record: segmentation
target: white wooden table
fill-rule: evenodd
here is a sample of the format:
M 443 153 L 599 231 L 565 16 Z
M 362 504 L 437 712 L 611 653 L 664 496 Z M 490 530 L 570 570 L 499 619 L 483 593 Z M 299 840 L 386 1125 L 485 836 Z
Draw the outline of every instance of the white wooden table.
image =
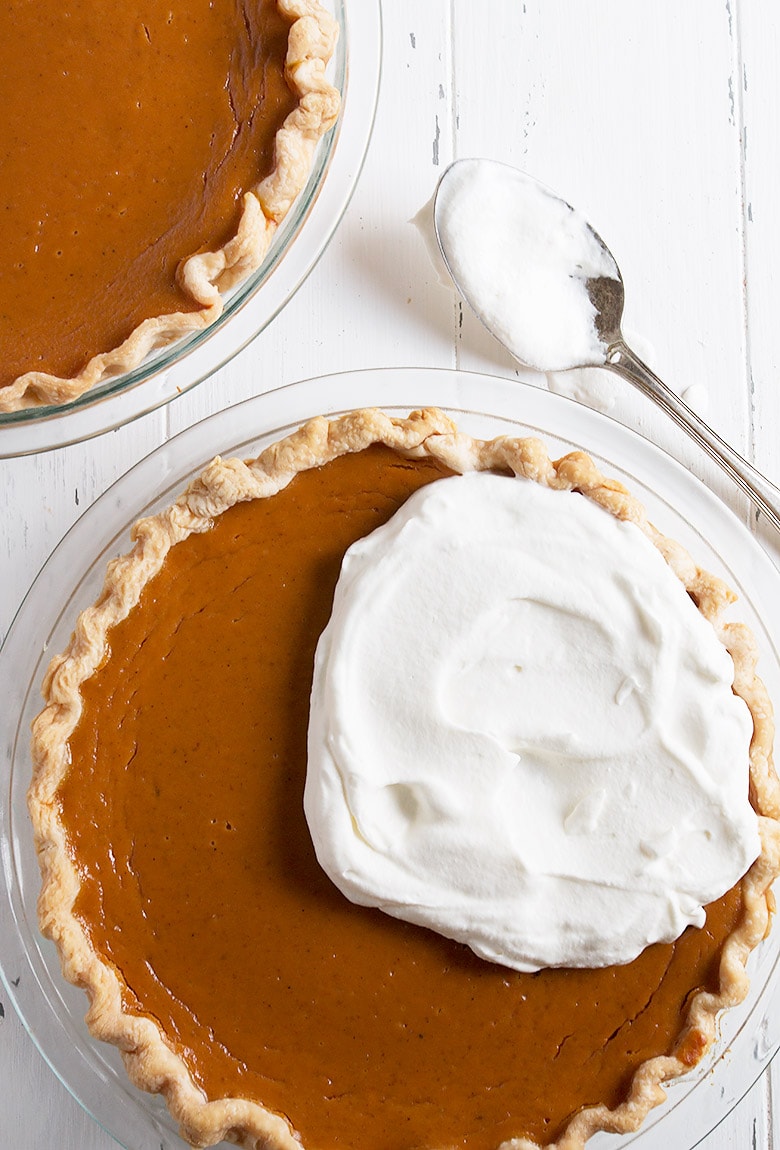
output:
M 775 320 L 780 302 L 775 270 L 780 254 L 775 197 L 780 184 L 780 112 L 777 75 L 780 64 L 780 7 L 775 0 L 448 0 L 386 0 L 383 85 L 375 131 L 361 181 L 340 230 L 313 274 L 272 326 L 220 373 L 164 409 L 102 438 L 49 454 L 0 463 L 0 634 L 4 634 L 30 582 L 66 529 L 113 480 L 165 439 L 214 411 L 283 382 L 358 367 L 405 365 L 458 367 L 527 378 L 475 323 L 436 282 L 417 233 L 408 222 L 429 195 L 441 170 L 455 156 L 486 155 L 522 166 L 580 207 L 611 244 L 627 282 L 626 326 L 658 372 L 681 391 L 698 384 L 691 396 L 717 430 L 777 481 L 780 477 L 780 355 Z M 108 1150 L 115 1142 L 91 1122 L 49 1072 L 7 1003 L 0 1029 L 0 1150 Z M 614 402 L 609 414 L 651 438 L 704 479 L 739 515 L 753 522 L 743 501 L 708 461 L 647 403 L 607 378 L 599 393 Z M 704 1144 L 708 1150 L 772 1146 L 773 1097 L 780 1097 L 780 1067 L 770 1072 Z M 759 537 L 778 563 L 779 542 L 759 527 Z

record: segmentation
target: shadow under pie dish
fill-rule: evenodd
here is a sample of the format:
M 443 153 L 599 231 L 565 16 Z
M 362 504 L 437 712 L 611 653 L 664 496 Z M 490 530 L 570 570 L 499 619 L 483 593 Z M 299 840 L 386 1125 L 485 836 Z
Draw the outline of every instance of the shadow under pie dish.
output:
M 66 975 L 89 990 L 91 1031 L 119 1045 L 133 1081 L 164 1093 L 186 1136 L 199 1145 L 224 1137 L 293 1146 L 291 1128 L 306 1146 L 493 1146 L 525 1136 L 534 1145 L 578 1146 L 596 1129 L 634 1129 L 659 1097 L 658 1083 L 694 1066 L 715 1034 L 715 1013 L 745 994 L 744 958 L 767 930 L 767 890 L 776 869 L 776 785 L 771 768 L 771 722 L 748 634 L 719 619 L 729 594 L 648 526 L 637 503 L 579 454 L 553 465 L 534 440 L 479 442 L 458 434 L 442 414 L 430 411 L 399 421 L 366 411 L 334 421 L 317 420 L 249 463 L 217 460 L 169 511 L 137 524 L 135 551 L 112 565 L 102 599 L 81 617 L 68 653 L 53 662 L 46 683 L 48 706 L 36 724 L 31 804 L 44 880 L 41 926 L 59 945 Z M 752 800 L 761 817 L 764 851 L 741 884 L 709 907 L 707 930 L 688 929 L 676 943 L 651 945 L 632 963 L 600 969 L 551 969 L 528 975 L 479 959 L 461 944 L 346 901 L 318 867 L 301 809 L 306 762 L 306 727 L 314 648 L 327 620 L 344 550 L 390 517 L 415 489 L 451 473 L 477 468 L 524 475 L 556 490 L 573 488 L 650 533 L 735 654 L 736 687 L 753 712 Z M 263 731 L 255 720 L 261 700 L 267 711 Z
M 0 35 L 5 132 L 3 257 L 6 269 L 0 288 L 1 413 L 71 401 L 101 382 L 123 378 L 155 351 L 207 327 L 224 312 L 224 294 L 245 281 L 262 263 L 274 235 L 308 179 L 318 142 L 336 120 L 340 95 L 325 76 L 339 27 L 317 0 L 219 0 L 108 9 L 100 0 L 84 0 L 53 11 L 11 2 L 5 10 L 6 35 Z

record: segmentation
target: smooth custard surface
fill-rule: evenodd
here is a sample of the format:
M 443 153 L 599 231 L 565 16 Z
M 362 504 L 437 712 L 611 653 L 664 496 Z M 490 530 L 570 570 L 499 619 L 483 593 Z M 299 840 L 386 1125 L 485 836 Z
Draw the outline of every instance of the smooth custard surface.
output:
M 115 348 L 145 319 L 196 307 L 175 283 L 178 262 L 195 252 L 220 247 L 234 234 L 240 214 L 239 197 L 272 170 L 274 136 L 296 101 L 283 76 L 289 24 L 278 12 L 275 0 L 147 0 L 113 5 L 101 0 L 73 0 L 59 5 L 10 0 L 0 8 L 0 201 L 3 207 L 0 293 L 0 388 L 31 369 L 72 377 L 96 354 Z
M 174 547 L 135 610 L 109 633 L 110 652 L 100 670 L 83 685 L 84 713 L 70 741 L 73 766 L 59 790 L 63 818 L 83 887 L 75 908 L 96 950 L 122 973 L 127 1009 L 156 1019 L 209 1097 L 249 1097 L 286 1116 L 309 1150 L 337 1147 L 401 1150 L 455 1146 L 492 1150 L 503 1140 L 523 1133 L 546 1144 L 583 1104 L 622 1101 L 633 1072 L 645 1059 L 674 1048 L 694 989 L 716 989 L 719 947 L 742 913 L 737 888 L 709 908 L 706 928 L 686 931 L 674 945 L 654 945 L 628 966 L 594 970 L 548 970 L 530 976 L 482 961 L 464 946 L 346 901 L 316 863 L 302 810 L 309 694 L 315 645 L 328 617 L 342 555 L 351 543 L 388 519 L 413 490 L 445 473 L 434 462 L 407 462 L 386 448 L 376 447 L 300 475 L 274 498 L 239 504 L 219 517 L 212 529 Z M 679 1054 L 692 1065 L 702 1051 L 684 1041 Z

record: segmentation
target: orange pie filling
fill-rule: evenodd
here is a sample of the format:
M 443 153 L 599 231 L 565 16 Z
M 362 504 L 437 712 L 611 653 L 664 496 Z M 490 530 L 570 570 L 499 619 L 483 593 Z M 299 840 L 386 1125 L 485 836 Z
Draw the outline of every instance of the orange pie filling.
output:
M 687 1009 L 697 989 L 718 990 L 721 946 L 745 912 L 739 886 L 707 908 L 707 927 L 687 930 L 674 944 L 653 944 L 629 965 L 595 970 L 550 969 L 528 975 L 482 961 L 463 945 L 346 901 L 316 863 L 302 809 L 309 696 L 315 646 L 328 618 L 342 557 L 348 546 L 388 520 L 413 491 L 448 472 L 437 461 L 407 461 L 386 447 L 376 446 L 300 474 L 275 497 L 239 503 L 171 549 L 160 572 L 145 586 L 138 606 L 108 634 L 110 653 L 82 687 L 83 713 L 69 741 L 71 765 L 56 796 L 81 887 L 74 909 L 96 953 L 119 973 L 125 1011 L 155 1020 L 208 1099 L 248 1098 L 285 1117 L 308 1150 L 364 1146 L 385 1150 L 455 1146 L 494 1150 L 503 1140 L 523 1135 L 543 1145 L 560 1135 L 571 1115 L 588 1105 L 624 1102 L 635 1070 L 648 1058 L 674 1051 L 691 1066 L 702 1053 L 702 1036 L 685 1028 Z
M 146 319 L 196 311 L 200 305 L 176 280 L 180 262 L 196 252 L 219 250 L 238 232 L 243 196 L 273 170 L 276 134 L 301 98 L 286 81 L 285 66 L 291 22 L 281 14 L 276 0 L 180 0 L 106 5 L 105 0 L 83 0 L 46 6 L 11 0 L 0 11 L 0 89 L 4 130 L 0 151 L 0 200 L 3 205 L 3 273 L 0 278 L 0 392 L 32 370 L 70 379 L 83 371 L 92 357 L 117 349 Z

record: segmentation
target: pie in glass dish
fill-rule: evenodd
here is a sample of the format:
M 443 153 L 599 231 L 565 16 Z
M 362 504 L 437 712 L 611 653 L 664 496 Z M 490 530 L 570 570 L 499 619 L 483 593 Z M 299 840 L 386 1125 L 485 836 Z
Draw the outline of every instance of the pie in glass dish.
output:
M 97 384 L 135 368 L 152 352 L 211 324 L 224 310 L 224 294 L 260 267 L 275 232 L 309 177 L 317 144 L 338 117 L 339 95 L 325 74 L 336 43 L 337 22 L 316 0 L 184 0 L 173 5 L 153 0 L 116 6 L 101 0 L 82 0 L 62 6 L 10 0 L 0 15 L 0 90 L 4 130 L 0 184 L 3 206 L 3 273 L 0 277 L 0 412 L 69 402 Z
M 135 523 L 132 551 L 111 562 L 99 600 L 80 615 L 67 650 L 52 661 L 44 683 L 45 708 L 34 723 L 29 804 L 43 881 L 39 905 L 40 929 L 57 944 L 65 977 L 87 991 L 91 1034 L 118 1046 L 134 1084 L 163 1095 L 185 1138 L 198 1147 L 226 1139 L 248 1147 L 475 1148 L 581 1147 L 596 1130 L 632 1131 L 664 1096 L 663 1083 L 692 1070 L 715 1039 L 719 1012 L 745 998 L 747 957 L 769 931 L 772 882 L 780 867 L 780 804 L 772 760 L 773 719 L 749 630 L 723 617 L 733 597 L 721 580 L 700 570 L 680 546 L 655 531 L 637 500 L 580 452 L 553 462 L 538 439 L 477 440 L 462 434 L 442 412 L 431 408 L 397 420 L 374 409 L 314 420 L 249 461 L 216 458 L 167 510 Z M 747 719 L 743 787 L 755 817 L 757 855 L 742 876 L 705 907 L 706 927 L 689 926 L 671 941 L 651 942 L 631 962 L 521 969 L 480 957 L 462 941 L 345 898 L 319 865 L 304 812 L 310 696 L 317 644 L 328 622 L 345 554 L 430 490 L 478 472 L 543 489 L 551 500 L 583 501 L 593 514 L 631 529 L 672 572 L 698 627 L 703 619 L 730 656 L 729 679 Z

